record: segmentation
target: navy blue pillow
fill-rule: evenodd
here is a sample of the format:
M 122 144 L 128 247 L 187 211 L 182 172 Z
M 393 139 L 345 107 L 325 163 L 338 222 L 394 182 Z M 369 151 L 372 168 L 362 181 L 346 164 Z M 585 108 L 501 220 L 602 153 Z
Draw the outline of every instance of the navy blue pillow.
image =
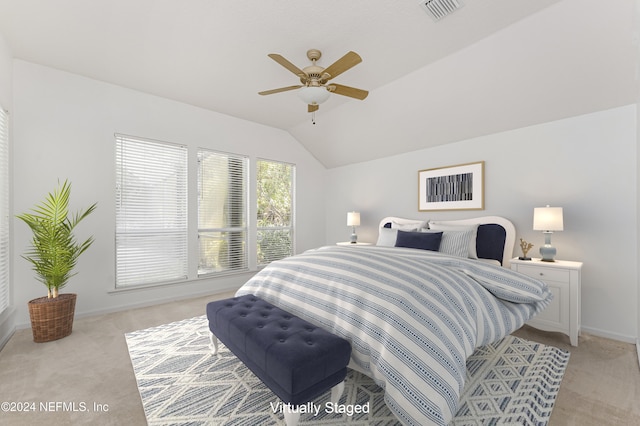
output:
M 403 247 L 421 249 L 425 250 L 438 251 L 439 249 L 443 232 L 415 232 L 398 230 L 395 246 L 398 247 Z
M 495 224 L 480 224 L 477 231 L 476 248 L 478 258 L 487 259 L 493 259 L 499 261 L 502 265 L 506 235 L 506 231 L 501 225 Z

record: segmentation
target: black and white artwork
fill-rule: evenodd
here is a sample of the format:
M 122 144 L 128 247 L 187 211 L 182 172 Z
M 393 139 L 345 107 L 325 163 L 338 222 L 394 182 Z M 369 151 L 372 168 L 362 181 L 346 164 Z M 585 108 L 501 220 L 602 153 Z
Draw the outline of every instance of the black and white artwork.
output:
M 484 209 L 484 186 L 483 182 L 484 162 L 473 163 L 423 170 L 419 171 L 419 211 L 444 210 L 479 210 Z

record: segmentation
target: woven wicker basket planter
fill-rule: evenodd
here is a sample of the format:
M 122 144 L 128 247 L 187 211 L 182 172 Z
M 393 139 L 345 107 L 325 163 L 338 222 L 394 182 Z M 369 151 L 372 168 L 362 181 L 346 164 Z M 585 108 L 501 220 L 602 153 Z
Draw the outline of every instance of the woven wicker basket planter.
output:
M 72 331 L 75 310 L 75 306 L 77 295 L 71 293 L 67 294 L 61 294 L 56 298 L 50 299 L 46 297 L 37 298 L 30 301 L 28 303 L 34 342 L 46 342 L 60 339 L 69 335 Z

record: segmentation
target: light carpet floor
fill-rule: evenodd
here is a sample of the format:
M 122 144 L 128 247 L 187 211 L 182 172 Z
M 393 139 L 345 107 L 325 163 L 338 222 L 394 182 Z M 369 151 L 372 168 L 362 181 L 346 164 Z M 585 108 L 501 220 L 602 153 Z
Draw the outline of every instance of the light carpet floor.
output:
M 34 343 L 30 329 L 19 329 L 0 352 L 0 398 L 4 401 L 33 403 L 63 401 L 79 404 L 84 401 L 91 407 L 92 411 L 78 412 L 60 410 L 46 411 L 0 412 L 0 424 L 12 426 L 121 425 L 146 426 L 145 416 L 128 352 L 124 334 L 130 332 L 205 314 L 206 303 L 213 300 L 229 297 L 234 293 L 222 293 L 125 311 L 75 319 L 73 334 L 56 342 Z M 568 337 L 557 333 L 546 333 L 525 326 L 513 335 L 570 351 L 571 356 L 548 426 L 585 426 L 640 425 L 640 372 L 635 345 L 585 334 L 581 336 L 578 347 L 570 346 Z M 93 411 L 93 402 L 107 406 L 109 410 Z
M 219 353 L 213 356 L 209 347 L 209 331 L 206 315 L 126 334 L 126 338 L 149 426 L 205 425 L 272 425 L 283 424 L 283 414 L 278 409 L 278 398 L 223 345 Z M 510 336 L 502 340 L 478 349 L 467 361 L 467 385 L 463 391 L 459 410 L 451 426 L 490 425 L 531 425 L 542 426 L 547 424 L 570 354 L 554 347 Z M 350 370 L 345 383 L 345 392 L 340 402 L 345 410 L 355 407 L 366 407 L 366 412 L 337 414 L 327 409 L 328 393 L 312 402 L 315 412 L 302 414 L 301 424 L 316 425 L 395 425 L 400 424 L 384 403 L 384 391 L 367 376 Z

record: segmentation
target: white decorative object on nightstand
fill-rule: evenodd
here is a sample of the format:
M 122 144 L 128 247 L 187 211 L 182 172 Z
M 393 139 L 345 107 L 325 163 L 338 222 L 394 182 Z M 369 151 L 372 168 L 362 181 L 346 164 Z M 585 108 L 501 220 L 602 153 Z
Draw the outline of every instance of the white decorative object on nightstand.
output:
M 561 332 L 569 336 L 571 345 L 578 346 L 578 337 L 581 325 L 581 274 L 582 262 L 565 261 L 545 262 L 535 258 L 530 261 L 524 261 L 516 258 L 511 260 L 511 269 L 524 274 L 544 281 L 550 289 L 554 297 L 550 304 L 540 313 L 526 324 L 535 328 L 547 331 L 554 331 Z
M 362 242 L 358 242 L 354 243 L 348 241 L 346 242 L 339 242 L 335 244 L 339 245 L 350 246 L 354 246 L 361 245 L 359 246 L 371 245 L 371 243 Z

